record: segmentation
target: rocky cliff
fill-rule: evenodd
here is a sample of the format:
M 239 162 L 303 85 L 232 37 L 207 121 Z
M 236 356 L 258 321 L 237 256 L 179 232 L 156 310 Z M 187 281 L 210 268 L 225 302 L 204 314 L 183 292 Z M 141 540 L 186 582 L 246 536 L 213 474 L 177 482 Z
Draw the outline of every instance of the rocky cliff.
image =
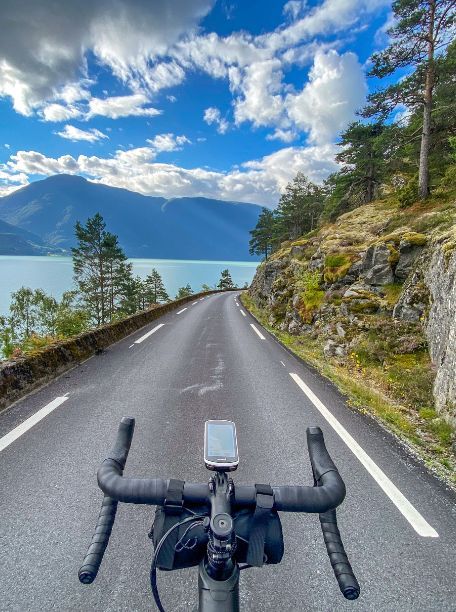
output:
M 250 289 L 251 300 L 266 314 L 272 327 L 320 346 L 323 357 L 356 374 L 394 401 L 406 406 L 420 419 L 431 419 L 436 430 L 438 422 L 456 423 L 456 206 L 454 202 L 436 201 L 401 210 L 394 202 L 382 201 L 363 206 L 342 216 L 333 224 L 328 224 L 296 241 L 284 243 L 270 259 L 260 265 Z M 447 431 L 442 437 L 449 441 L 452 435 Z

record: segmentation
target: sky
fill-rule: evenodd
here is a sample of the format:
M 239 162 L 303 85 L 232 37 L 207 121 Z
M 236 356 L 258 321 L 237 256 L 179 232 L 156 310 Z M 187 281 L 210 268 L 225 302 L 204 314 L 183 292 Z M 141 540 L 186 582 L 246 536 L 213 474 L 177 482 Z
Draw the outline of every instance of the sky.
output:
M 319 184 L 338 167 L 334 161 L 339 133 L 355 118 L 373 84 L 366 76 L 371 54 L 387 45 L 387 28 L 391 21 L 391 1 L 382 0 L 91 0 L 21 0 L 2 0 L 0 4 L 0 197 L 35 180 L 59 173 L 78 174 L 96 182 L 162 197 L 198 196 L 276 206 L 283 188 L 300 171 Z

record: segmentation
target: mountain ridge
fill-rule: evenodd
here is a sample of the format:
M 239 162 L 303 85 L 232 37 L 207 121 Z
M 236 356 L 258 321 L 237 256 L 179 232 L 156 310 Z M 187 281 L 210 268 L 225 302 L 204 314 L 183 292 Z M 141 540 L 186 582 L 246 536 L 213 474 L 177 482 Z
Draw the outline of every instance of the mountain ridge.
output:
M 120 243 L 129 257 L 184 259 L 253 260 L 248 251 L 249 232 L 256 224 L 261 207 L 255 204 L 211 199 L 202 196 L 165 198 L 158 196 L 148 196 L 124 189 L 91 182 L 77 175 L 59 174 L 30 184 L 0 199 L 0 219 L 20 229 L 32 232 L 52 248 L 69 250 L 75 244 L 74 227 L 76 221 L 84 222 L 98 211 L 103 216 L 108 230 L 118 235 Z

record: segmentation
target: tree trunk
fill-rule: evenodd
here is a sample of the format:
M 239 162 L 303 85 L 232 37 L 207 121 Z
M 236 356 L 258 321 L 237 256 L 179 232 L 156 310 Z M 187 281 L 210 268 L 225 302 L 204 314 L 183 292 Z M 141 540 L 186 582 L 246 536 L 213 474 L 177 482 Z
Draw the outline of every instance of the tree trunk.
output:
M 436 0 L 431 0 L 429 4 L 428 50 L 428 57 L 426 73 L 424 97 L 423 122 L 423 126 L 421 142 L 419 166 L 419 195 L 421 199 L 427 198 L 429 194 L 429 155 L 431 135 L 431 118 L 433 95 L 434 82 L 435 78 L 434 71 L 434 33 Z

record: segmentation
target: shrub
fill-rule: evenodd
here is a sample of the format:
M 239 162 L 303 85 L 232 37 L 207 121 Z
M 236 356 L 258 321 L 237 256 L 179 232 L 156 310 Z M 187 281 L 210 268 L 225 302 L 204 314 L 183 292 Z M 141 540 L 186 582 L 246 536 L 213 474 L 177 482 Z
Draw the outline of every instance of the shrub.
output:
M 400 208 L 405 208 L 417 202 L 419 198 L 418 189 L 418 182 L 415 176 L 407 182 L 405 186 L 398 191 L 398 198 Z
M 347 273 L 351 266 L 352 262 L 352 256 L 345 254 L 331 254 L 326 256 L 325 261 L 324 276 L 324 280 L 328 282 L 334 282 L 344 277 Z

